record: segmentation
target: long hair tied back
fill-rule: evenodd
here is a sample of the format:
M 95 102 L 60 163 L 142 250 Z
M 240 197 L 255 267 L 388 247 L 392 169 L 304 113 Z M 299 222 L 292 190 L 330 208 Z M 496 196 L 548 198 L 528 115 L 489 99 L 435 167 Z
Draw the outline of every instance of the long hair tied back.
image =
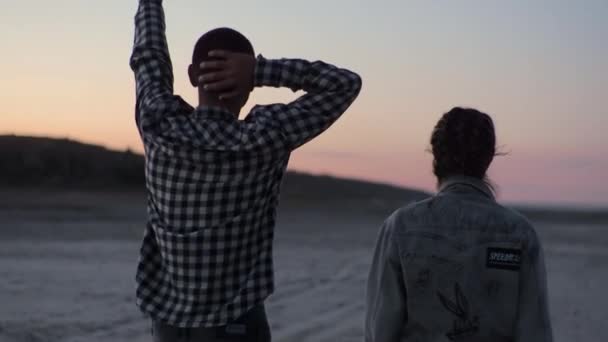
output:
M 496 153 L 496 140 L 494 124 L 490 116 L 475 109 L 456 107 L 443 115 L 435 127 L 431 137 L 431 147 L 434 158 L 433 165 L 433 171 L 440 182 L 450 176 L 460 175 L 478 178 L 489 184 L 486 173 Z

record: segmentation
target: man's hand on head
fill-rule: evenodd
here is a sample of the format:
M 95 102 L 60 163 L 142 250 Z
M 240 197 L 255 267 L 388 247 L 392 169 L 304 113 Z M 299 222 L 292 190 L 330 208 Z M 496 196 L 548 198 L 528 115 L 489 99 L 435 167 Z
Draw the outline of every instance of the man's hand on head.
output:
M 209 52 L 208 56 L 217 60 L 205 61 L 200 64 L 201 73 L 198 79 L 199 85 L 205 90 L 219 94 L 219 100 L 226 100 L 242 94 L 248 94 L 253 88 L 255 66 L 256 62 L 256 58 L 252 55 L 219 50 Z

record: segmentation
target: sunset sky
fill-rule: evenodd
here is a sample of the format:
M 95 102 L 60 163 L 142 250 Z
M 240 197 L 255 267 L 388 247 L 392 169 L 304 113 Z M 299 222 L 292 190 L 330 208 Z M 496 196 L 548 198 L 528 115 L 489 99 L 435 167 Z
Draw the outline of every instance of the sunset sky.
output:
M 364 80 L 364 88 L 357 102 L 327 133 L 294 153 L 291 169 L 367 179 L 431 190 L 435 184 L 431 170 L 431 157 L 426 151 L 431 130 L 441 115 L 455 105 L 475 107 L 494 116 L 500 148 L 509 155 L 496 160 L 489 173 L 499 188 L 499 200 L 512 203 L 608 206 L 608 0 L 571 1 L 406 1 L 313 0 L 303 1 L 267 0 L 165 0 L 169 43 L 174 66 L 176 93 L 195 104 L 195 91 L 186 80 L 186 71 L 194 42 L 205 31 L 220 26 L 234 27 L 250 38 L 257 52 L 268 58 L 293 57 L 320 59 L 358 72 Z M 131 51 L 136 0 L 2 0 L 0 19 L 1 56 L 0 61 L 0 134 L 10 134 L 66 137 L 118 149 L 143 150 L 134 124 L 134 81 L 128 62 Z M 281 102 L 295 97 L 287 90 L 264 89 L 255 91 L 246 109 L 257 103 Z

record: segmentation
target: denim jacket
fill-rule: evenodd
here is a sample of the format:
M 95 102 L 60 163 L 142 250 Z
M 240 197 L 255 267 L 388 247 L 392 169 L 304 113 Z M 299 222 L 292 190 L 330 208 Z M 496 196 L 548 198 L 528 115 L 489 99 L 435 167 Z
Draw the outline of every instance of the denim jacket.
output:
M 525 341 L 536 342 L 553 341 L 547 299 L 546 274 L 542 248 L 535 230 L 523 216 L 497 204 L 490 188 L 482 181 L 467 177 L 454 177 L 443 182 L 437 195 L 398 210 L 386 220 L 380 231 L 368 280 L 365 342 L 429 341 Z

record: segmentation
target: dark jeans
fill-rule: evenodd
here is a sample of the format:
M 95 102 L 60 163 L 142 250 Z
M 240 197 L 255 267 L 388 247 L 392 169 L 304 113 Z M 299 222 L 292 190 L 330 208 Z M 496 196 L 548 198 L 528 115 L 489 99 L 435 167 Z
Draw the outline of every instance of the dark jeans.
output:
M 152 322 L 152 334 L 155 342 L 255 342 L 271 342 L 271 333 L 264 306 L 260 305 L 255 307 L 235 321 L 225 326 L 209 328 L 178 328 L 159 322 Z

